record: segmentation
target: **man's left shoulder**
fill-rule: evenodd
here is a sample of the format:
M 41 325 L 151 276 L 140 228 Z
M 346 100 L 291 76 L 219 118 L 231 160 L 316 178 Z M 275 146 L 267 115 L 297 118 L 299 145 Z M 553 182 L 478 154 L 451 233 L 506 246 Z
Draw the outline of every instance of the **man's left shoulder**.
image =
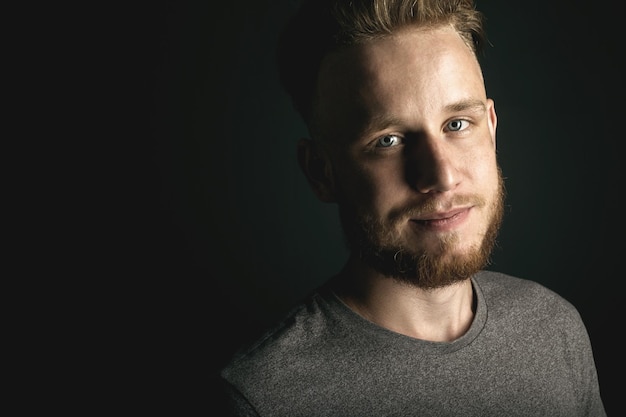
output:
M 567 312 L 571 314 L 578 315 L 577 311 L 571 303 L 558 293 L 544 285 L 536 281 L 499 272 L 484 270 L 473 276 L 473 281 L 483 294 L 485 298 L 492 306 L 496 304 L 506 304 L 509 309 L 517 305 L 527 310 L 530 308 L 538 309 L 559 310 Z

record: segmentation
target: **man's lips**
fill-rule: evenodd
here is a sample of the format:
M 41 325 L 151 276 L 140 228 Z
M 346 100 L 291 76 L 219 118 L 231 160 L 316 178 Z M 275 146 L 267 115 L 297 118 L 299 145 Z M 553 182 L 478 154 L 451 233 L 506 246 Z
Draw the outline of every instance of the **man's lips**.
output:
M 463 208 L 458 208 L 450 210 L 443 212 L 428 213 L 419 215 L 418 218 L 413 218 L 410 220 L 419 221 L 424 221 L 437 220 L 448 219 L 453 217 L 461 213 L 470 209 L 470 207 L 461 207 Z
M 453 226 L 459 223 L 467 217 L 472 206 L 457 208 L 443 212 L 439 212 L 420 214 L 419 217 L 411 218 L 410 221 L 421 225 L 437 227 L 446 226 Z

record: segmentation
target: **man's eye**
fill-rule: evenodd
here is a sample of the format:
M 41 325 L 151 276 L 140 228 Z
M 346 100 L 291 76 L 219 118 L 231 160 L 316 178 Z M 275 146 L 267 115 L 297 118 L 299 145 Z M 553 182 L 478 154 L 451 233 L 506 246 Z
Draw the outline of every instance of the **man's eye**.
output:
M 398 136 L 394 135 L 387 135 L 378 139 L 376 145 L 378 147 L 391 147 L 399 144 L 400 143 L 400 139 Z
M 457 119 L 451 121 L 447 124 L 448 130 L 453 131 L 460 131 L 466 128 L 468 124 L 467 120 Z

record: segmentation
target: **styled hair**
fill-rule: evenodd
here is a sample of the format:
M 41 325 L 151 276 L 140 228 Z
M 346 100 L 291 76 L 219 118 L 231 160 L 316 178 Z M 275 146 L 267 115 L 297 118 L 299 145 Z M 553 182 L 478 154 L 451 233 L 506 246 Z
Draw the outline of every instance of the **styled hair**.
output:
M 278 44 L 277 59 L 280 81 L 291 99 L 294 107 L 310 128 L 312 123 L 318 74 L 323 58 L 344 47 L 388 36 L 405 27 L 429 27 L 452 25 L 476 56 L 481 51 L 485 36 L 482 13 L 476 10 L 473 0 L 304 0 L 298 10 L 281 32 Z

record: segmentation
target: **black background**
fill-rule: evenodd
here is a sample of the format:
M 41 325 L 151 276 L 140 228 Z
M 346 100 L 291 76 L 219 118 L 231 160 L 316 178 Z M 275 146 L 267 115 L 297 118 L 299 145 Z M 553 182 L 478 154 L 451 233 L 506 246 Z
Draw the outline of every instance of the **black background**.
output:
M 150 395 L 151 404 L 180 407 L 211 402 L 208 375 L 219 367 L 241 342 L 248 340 L 341 266 L 346 255 L 334 206 L 318 202 L 308 188 L 295 162 L 295 142 L 307 132 L 278 85 L 273 61 L 274 43 L 283 21 L 294 9 L 296 1 L 249 0 L 215 4 L 209 1 L 153 2 L 114 11 L 100 33 L 108 60 L 102 60 L 98 82 L 107 101 L 100 143 L 111 159 L 99 174 L 107 185 L 100 200 L 103 214 L 98 218 L 89 272 L 102 274 L 119 326 L 108 341 L 121 354 L 126 382 L 144 379 L 182 396 L 173 402 L 170 395 Z M 497 135 L 498 154 L 508 189 L 506 218 L 490 268 L 537 281 L 563 295 L 578 308 L 588 328 L 596 359 L 603 397 L 609 416 L 621 409 L 617 390 L 622 384 L 623 372 L 617 337 L 623 330 L 617 301 L 625 274 L 618 267 L 623 248 L 624 216 L 618 202 L 625 180 L 618 146 L 624 141 L 624 36 L 620 28 L 620 12 L 611 0 L 498 2 L 482 0 L 477 5 L 487 16 L 486 27 L 490 42 L 482 59 L 488 95 L 494 98 L 499 119 Z

